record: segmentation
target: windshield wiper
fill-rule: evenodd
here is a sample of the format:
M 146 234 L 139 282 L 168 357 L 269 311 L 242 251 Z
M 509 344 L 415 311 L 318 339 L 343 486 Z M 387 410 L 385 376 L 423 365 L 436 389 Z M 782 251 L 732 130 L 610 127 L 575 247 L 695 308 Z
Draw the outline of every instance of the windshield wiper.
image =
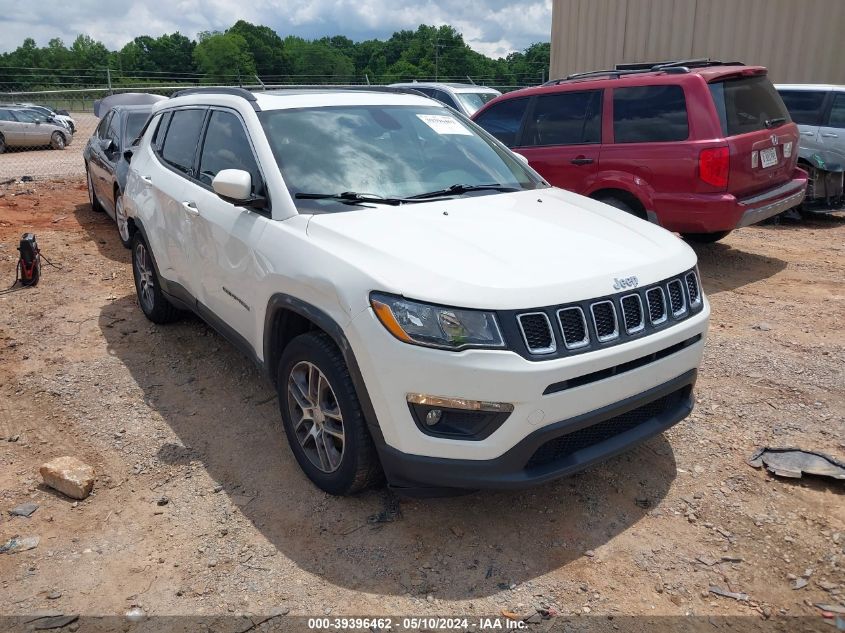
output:
M 403 203 L 405 199 L 385 197 L 374 194 L 348 191 L 340 193 L 316 193 L 300 192 L 293 195 L 297 199 L 311 199 L 315 200 L 330 199 L 349 204 L 366 203 L 397 205 Z
M 415 200 L 440 197 L 463 194 L 468 192 L 490 190 L 504 192 L 511 192 L 520 191 L 520 188 L 505 186 L 496 183 L 490 184 L 471 185 L 463 184 L 456 184 L 444 189 L 424 193 L 410 196 L 406 199 Z
M 767 128 L 771 129 L 772 128 L 780 125 L 786 122 L 786 117 L 778 117 L 776 118 L 768 119 L 764 122 Z

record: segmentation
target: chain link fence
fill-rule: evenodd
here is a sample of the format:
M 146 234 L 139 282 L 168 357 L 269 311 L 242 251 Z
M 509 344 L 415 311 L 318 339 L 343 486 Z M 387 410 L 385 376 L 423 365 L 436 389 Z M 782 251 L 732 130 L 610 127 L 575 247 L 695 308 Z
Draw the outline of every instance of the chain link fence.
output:
M 237 81 L 219 83 L 205 77 L 198 77 L 161 78 L 157 81 L 122 82 L 116 85 L 109 79 L 107 83 L 90 87 L 74 88 L 67 87 L 42 90 L 22 90 L 20 82 L 0 84 L 0 183 L 25 178 L 39 179 L 82 178 L 86 174 L 82 154 L 86 144 L 100 120 L 93 114 L 94 102 L 110 94 L 122 92 L 143 92 L 169 96 L 181 89 L 206 85 L 239 85 Z M 371 81 L 371 77 L 333 77 L 310 75 L 283 78 L 255 78 L 256 84 L 242 86 L 256 91 L 306 85 L 379 85 L 387 82 Z M 489 85 L 484 78 L 461 77 L 437 77 L 440 82 L 475 83 L 479 85 Z M 490 85 L 505 92 L 538 83 L 526 77 L 524 82 L 514 85 Z M 434 81 L 433 77 L 411 77 L 404 81 Z

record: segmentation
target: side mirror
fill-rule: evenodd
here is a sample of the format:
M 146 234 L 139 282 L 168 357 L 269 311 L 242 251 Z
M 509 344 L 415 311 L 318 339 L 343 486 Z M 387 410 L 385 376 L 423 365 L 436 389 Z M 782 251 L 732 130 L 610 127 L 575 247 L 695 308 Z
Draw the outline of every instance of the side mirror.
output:
M 247 171 L 236 169 L 225 169 L 218 172 L 212 182 L 212 188 L 217 195 L 224 199 L 234 204 L 239 203 L 243 203 L 251 199 L 251 195 L 252 185 L 251 176 Z
M 41 125 L 41 121 L 40 119 L 36 119 L 35 122 L 36 125 Z
M 523 155 L 517 152 L 513 152 L 513 153 L 516 157 L 517 158 L 526 165 L 529 165 L 529 159 Z
M 237 206 L 259 209 L 266 209 L 266 198 L 252 195 L 252 179 L 249 172 L 237 169 L 223 169 L 215 176 L 211 184 L 213 191 L 223 200 Z
M 128 149 L 123 152 L 123 156 L 127 163 L 132 161 L 131 160 L 133 155 L 133 151 L 132 149 Z
M 114 142 L 110 139 L 101 139 L 99 143 L 101 150 L 107 153 L 111 152 L 115 149 Z

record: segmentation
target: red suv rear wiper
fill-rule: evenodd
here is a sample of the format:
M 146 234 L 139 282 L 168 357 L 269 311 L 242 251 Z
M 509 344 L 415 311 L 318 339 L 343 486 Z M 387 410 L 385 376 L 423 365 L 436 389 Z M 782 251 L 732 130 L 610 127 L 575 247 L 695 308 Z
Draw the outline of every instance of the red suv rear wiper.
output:
M 777 126 L 781 125 L 786 122 L 786 117 L 777 117 L 770 119 L 766 119 L 764 123 L 765 123 L 766 127 L 770 129 Z

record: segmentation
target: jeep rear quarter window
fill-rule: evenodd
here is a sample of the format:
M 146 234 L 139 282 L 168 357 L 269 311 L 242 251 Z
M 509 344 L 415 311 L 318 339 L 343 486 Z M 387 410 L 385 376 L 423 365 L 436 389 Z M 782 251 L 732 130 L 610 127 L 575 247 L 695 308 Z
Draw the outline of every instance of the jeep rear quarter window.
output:
M 601 101 L 602 91 L 571 92 L 544 95 L 537 98 L 534 108 L 527 122 L 521 145 L 526 146 L 570 145 L 579 144 L 593 144 L 601 142 Z
M 518 98 L 504 101 L 493 106 L 479 116 L 476 122 L 487 131 L 507 146 L 512 147 L 516 144 L 518 133 L 530 98 Z
M 783 123 L 792 121 L 784 102 L 766 75 L 722 80 L 708 85 L 718 112 L 723 133 L 727 136 L 734 136 L 766 129 L 773 122 L 783 118 Z
M 800 125 L 820 125 L 823 113 L 825 100 L 827 93 L 823 91 L 810 91 L 800 90 L 798 91 L 782 91 L 780 94 L 794 122 Z
M 164 160 L 176 169 L 188 175 L 193 175 L 193 165 L 200 133 L 206 111 L 202 109 L 186 109 L 174 111 L 162 146 L 161 155 Z
M 613 105 L 614 139 L 616 143 L 665 142 L 683 141 L 689 137 L 689 127 L 685 96 L 682 86 L 676 85 L 619 88 L 613 89 Z

